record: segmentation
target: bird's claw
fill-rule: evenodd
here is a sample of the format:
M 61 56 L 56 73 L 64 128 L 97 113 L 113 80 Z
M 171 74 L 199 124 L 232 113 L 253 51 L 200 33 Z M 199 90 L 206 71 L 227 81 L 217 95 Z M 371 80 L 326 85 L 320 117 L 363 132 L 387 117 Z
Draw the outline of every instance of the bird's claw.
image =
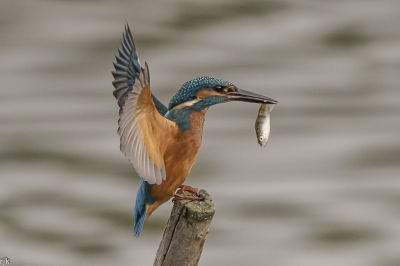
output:
M 185 191 L 191 192 L 192 193 L 196 195 L 199 195 L 199 190 L 190 186 L 185 185 L 181 185 L 180 187 L 179 185 L 179 188 L 176 193 L 181 193 Z
M 184 195 L 180 194 L 181 195 L 175 194 L 174 195 L 174 196 L 172 200 L 172 202 L 174 202 L 178 200 L 199 200 L 201 199 L 197 196 Z
M 200 200 L 203 198 L 199 196 L 200 192 L 199 190 L 192 187 L 191 186 L 181 185 L 174 195 L 172 202 L 174 202 L 178 200 Z M 192 193 L 196 195 L 195 196 L 182 194 L 185 191 L 187 191 Z

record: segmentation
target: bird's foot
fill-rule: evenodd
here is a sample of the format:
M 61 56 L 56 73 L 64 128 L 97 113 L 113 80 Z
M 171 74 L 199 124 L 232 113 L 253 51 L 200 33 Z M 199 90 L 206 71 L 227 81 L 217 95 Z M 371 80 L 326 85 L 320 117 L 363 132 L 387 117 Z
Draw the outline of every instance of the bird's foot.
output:
M 174 202 L 177 200 L 201 200 L 201 198 L 199 196 L 200 191 L 199 190 L 192 187 L 191 186 L 181 185 L 174 195 L 173 199 L 171 200 Z M 186 195 L 182 193 L 186 191 L 193 193 L 195 195 Z
M 196 195 L 199 195 L 199 190 L 194 188 L 190 186 L 185 185 L 181 185 L 180 187 L 179 185 L 179 188 L 176 193 L 181 193 L 185 191 L 191 192 L 192 193 Z
M 193 196 L 180 194 L 178 195 L 179 194 L 174 194 L 174 196 L 172 200 L 172 202 L 174 202 L 178 200 L 199 200 L 201 199 L 197 196 Z

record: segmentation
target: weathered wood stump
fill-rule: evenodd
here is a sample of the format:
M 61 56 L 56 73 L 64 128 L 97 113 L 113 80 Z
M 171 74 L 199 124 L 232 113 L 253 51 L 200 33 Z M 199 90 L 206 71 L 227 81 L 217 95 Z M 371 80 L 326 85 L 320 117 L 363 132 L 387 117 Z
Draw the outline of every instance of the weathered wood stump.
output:
M 154 262 L 154 266 L 174 266 L 178 265 L 183 266 L 197 266 L 202 252 L 203 246 L 205 242 L 213 216 L 215 212 L 215 206 L 209 194 L 204 190 L 200 190 L 199 194 L 202 200 L 196 201 L 179 200 L 175 202 L 162 239 Z

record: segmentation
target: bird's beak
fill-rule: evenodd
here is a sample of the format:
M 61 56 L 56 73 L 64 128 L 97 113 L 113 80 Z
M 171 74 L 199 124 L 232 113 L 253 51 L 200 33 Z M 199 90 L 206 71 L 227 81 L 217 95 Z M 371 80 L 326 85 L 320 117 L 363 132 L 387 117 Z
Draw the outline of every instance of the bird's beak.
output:
M 255 103 L 268 104 L 276 104 L 279 102 L 271 98 L 258 94 L 248 91 L 240 89 L 236 89 L 236 91 L 229 92 L 225 95 L 227 95 L 229 99 L 229 101 L 239 101 Z

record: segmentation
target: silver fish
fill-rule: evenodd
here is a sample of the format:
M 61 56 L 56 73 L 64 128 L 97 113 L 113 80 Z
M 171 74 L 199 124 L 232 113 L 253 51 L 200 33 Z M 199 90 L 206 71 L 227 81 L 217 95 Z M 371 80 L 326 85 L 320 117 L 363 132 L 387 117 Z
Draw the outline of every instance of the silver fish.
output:
M 272 110 L 274 106 L 273 104 L 261 104 L 255 124 L 255 128 L 258 142 L 261 147 L 265 147 L 268 141 L 270 133 L 270 113 Z

